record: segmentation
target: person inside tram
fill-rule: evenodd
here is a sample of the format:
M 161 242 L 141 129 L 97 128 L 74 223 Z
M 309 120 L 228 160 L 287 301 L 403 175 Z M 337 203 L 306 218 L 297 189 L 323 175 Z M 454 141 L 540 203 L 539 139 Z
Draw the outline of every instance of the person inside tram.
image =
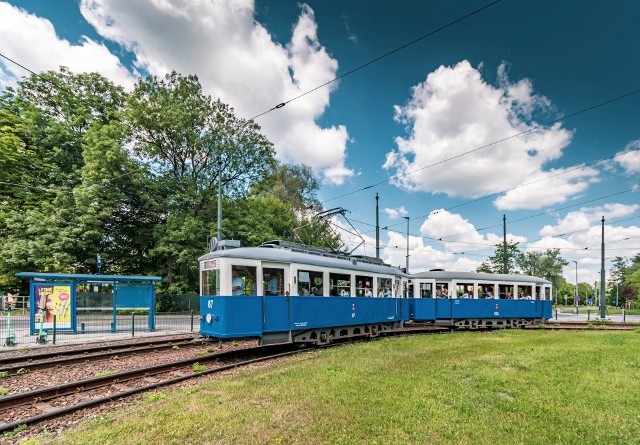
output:
M 232 273 L 232 295 L 236 296 L 237 295 L 244 295 L 245 289 L 245 284 L 244 280 L 239 274 L 237 270 L 233 270 Z
M 373 295 L 372 291 L 368 286 L 366 289 L 365 287 L 364 296 L 367 297 L 372 297 Z
M 391 298 L 393 296 L 392 293 L 391 288 L 388 286 L 387 286 L 384 293 L 384 297 L 387 298 Z
M 441 293 L 442 298 L 449 298 L 448 294 L 448 290 L 447 287 L 443 287 Z
M 268 286 L 267 295 L 278 295 L 278 280 L 276 275 L 272 275 L 269 281 Z

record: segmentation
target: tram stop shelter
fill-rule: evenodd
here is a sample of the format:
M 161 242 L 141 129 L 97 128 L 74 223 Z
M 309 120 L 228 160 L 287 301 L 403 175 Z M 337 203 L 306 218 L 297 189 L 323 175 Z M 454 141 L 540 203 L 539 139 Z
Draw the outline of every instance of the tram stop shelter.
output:
M 117 329 L 117 319 L 118 311 L 127 310 L 139 310 L 148 311 L 148 327 L 151 331 L 155 329 L 155 291 L 154 284 L 162 281 L 162 277 L 49 273 L 19 272 L 16 276 L 30 278 L 30 330 L 32 335 L 40 329 L 49 330 L 56 330 L 78 333 L 78 311 L 94 310 L 112 315 L 110 331 L 115 333 Z M 83 333 L 85 327 L 83 322 L 80 327 Z

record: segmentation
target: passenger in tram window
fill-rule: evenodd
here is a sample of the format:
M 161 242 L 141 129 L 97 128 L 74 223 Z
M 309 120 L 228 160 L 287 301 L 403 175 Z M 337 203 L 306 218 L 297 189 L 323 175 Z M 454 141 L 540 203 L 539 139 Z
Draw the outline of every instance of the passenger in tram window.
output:
M 388 285 L 385 290 L 384 295 L 385 298 L 389 298 L 393 297 L 393 295 L 390 287 Z
M 486 294 L 486 298 L 491 299 L 493 298 L 492 292 L 490 291 L 489 290 Z
M 442 290 L 442 298 L 449 298 L 448 291 L 447 287 L 443 287 Z
M 268 284 L 268 291 L 267 295 L 278 295 L 278 281 L 277 276 L 273 275 L 270 279 L 269 283 Z
M 310 290 L 310 295 L 315 295 L 313 296 L 317 295 L 317 289 L 316 287 L 312 287 Z
M 303 286 L 301 288 L 301 292 L 300 294 L 304 296 L 308 296 L 309 295 L 309 291 L 308 291 L 307 287 Z
M 237 270 L 233 270 L 232 273 L 232 295 L 236 296 L 237 295 L 244 295 L 245 287 L 245 283 L 243 278 L 239 276 L 239 274 Z
M 369 287 L 365 288 L 364 296 L 367 297 L 372 297 L 373 295 L 372 291 Z
M 466 291 L 465 291 L 462 296 L 462 297 L 467 299 L 470 298 L 469 295 L 470 294 Z
M 509 292 L 507 298 L 508 299 L 513 299 L 513 296 L 511 292 Z

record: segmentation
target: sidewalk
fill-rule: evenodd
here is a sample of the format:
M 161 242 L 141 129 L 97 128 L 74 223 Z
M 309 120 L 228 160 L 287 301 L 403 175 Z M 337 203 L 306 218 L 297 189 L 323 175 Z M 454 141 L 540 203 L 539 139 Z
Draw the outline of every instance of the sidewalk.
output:
M 552 317 L 548 322 L 577 322 L 600 321 L 600 311 L 596 307 L 588 309 L 581 309 L 579 313 L 575 315 L 575 310 L 567 309 L 558 309 L 556 318 L 556 309 L 552 309 Z M 626 318 L 621 314 L 616 314 L 614 315 L 607 315 L 605 319 L 613 322 L 617 322 L 621 323 L 625 321 L 631 323 L 640 323 L 640 315 L 626 315 Z

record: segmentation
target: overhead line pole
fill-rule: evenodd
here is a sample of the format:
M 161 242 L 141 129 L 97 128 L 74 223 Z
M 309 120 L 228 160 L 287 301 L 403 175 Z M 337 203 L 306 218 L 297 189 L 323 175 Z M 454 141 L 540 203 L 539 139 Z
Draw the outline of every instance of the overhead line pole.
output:
M 600 316 L 603 320 L 606 316 L 605 291 L 605 252 L 604 229 L 604 225 L 605 219 L 603 215 L 602 220 L 602 230 L 601 253 L 601 270 L 600 274 L 601 278 L 600 283 Z
M 507 274 L 508 273 L 507 262 L 507 252 L 506 225 L 506 215 L 503 214 L 503 274 Z
M 376 258 L 378 259 L 380 258 L 379 231 L 379 197 L 377 192 L 376 194 L 376 246 Z

